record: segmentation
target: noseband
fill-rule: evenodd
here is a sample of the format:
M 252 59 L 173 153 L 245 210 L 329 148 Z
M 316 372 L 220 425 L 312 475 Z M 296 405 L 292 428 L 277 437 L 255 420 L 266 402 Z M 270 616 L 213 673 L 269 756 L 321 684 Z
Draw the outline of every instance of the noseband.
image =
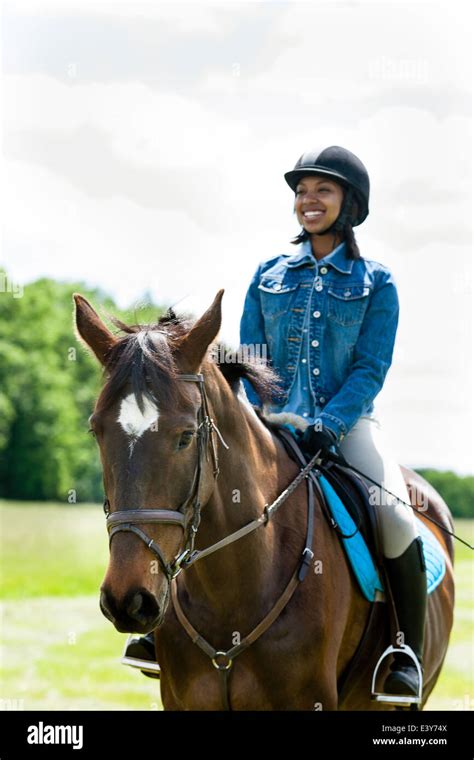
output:
M 208 461 L 210 448 L 213 464 L 213 475 L 216 480 L 219 473 L 218 456 L 213 433 L 217 433 L 224 447 L 228 447 L 209 413 L 209 406 L 205 388 L 204 378 L 203 374 L 179 374 L 179 380 L 198 383 L 201 397 L 201 404 L 198 414 L 198 427 L 197 431 L 198 457 L 193 479 L 189 493 L 185 500 L 177 510 L 167 509 L 134 509 L 111 512 L 108 497 L 104 501 L 104 511 L 107 518 L 106 522 L 109 535 L 109 543 L 118 532 L 132 532 L 141 539 L 158 559 L 169 582 L 176 577 L 193 554 L 195 538 L 201 518 L 200 490 L 203 470 L 204 458 Z M 136 525 L 141 523 L 156 524 L 177 525 L 182 528 L 185 538 L 182 549 L 171 563 L 167 562 L 158 544 Z

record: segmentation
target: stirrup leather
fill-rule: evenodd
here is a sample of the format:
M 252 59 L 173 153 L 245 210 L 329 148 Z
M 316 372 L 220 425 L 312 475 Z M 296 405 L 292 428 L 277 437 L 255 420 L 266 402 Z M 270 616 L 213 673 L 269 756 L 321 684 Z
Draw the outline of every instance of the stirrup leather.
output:
M 126 652 L 129 645 L 136 637 L 136 636 L 132 634 L 127 637 L 120 662 L 124 665 L 139 669 L 146 672 L 160 674 L 161 670 L 159 665 L 157 662 L 153 662 L 146 660 L 141 660 L 137 658 L 127 657 Z
M 418 660 L 412 648 L 407 645 L 394 646 L 390 645 L 382 654 L 375 667 L 372 679 L 371 694 L 372 701 L 382 702 L 400 707 L 408 707 L 421 704 L 422 699 L 423 681 L 422 671 Z M 419 681 L 418 692 L 416 696 L 412 695 L 394 695 L 376 691 L 376 680 L 381 664 L 387 656 L 392 653 L 398 653 L 407 655 L 412 659 L 417 669 Z

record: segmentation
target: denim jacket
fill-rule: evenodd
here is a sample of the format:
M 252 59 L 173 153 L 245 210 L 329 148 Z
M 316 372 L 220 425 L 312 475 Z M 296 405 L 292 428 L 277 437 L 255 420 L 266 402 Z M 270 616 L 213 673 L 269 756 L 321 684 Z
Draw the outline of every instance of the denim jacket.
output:
M 347 256 L 345 243 L 340 244 L 329 256 L 318 262 L 312 254 L 310 241 L 304 241 L 292 254 L 280 254 L 260 264 L 252 280 L 246 296 L 240 327 L 240 346 L 266 345 L 268 361 L 280 378 L 281 392 L 273 399 L 281 411 L 293 411 L 287 405 L 300 362 L 307 363 L 311 394 L 321 424 L 335 432 L 339 441 L 345 436 L 361 416 L 371 414 L 374 408 L 373 400 L 380 391 L 391 363 L 398 322 L 399 306 L 396 284 L 390 271 L 380 263 L 363 258 L 355 260 Z M 246 380 L 244 384 L 250 401 L 260 407 L 262 402 Z M 310 334 L 304 333 L 305 316 L 310 318 L 306 323 Z

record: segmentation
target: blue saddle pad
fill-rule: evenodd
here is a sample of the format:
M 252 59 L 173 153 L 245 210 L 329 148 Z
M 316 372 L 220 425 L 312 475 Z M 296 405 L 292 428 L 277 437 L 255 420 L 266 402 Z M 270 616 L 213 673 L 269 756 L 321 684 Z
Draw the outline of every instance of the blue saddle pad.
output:
M 361 533 L 357 531 L 351 538 L 341 539 L 346 553 L 364 596 L 370 601 L 375 601 L 377 591 L 382 592 L 383 588 L 380 578 L 369 550 Z M 422 521 L 418 521 L 418 529 L 422 539 L 426 568 L 428 595 L 441 583 L 445 573 L 446 567 L 444 555 L 440 544 L 435 536 Z M 327 480 L 322 475 L 319 480 L 329 507 L 334 519 L 343 533 L 349 535 L 355 532 L 356 526 L 351 516 L 335 491 Z

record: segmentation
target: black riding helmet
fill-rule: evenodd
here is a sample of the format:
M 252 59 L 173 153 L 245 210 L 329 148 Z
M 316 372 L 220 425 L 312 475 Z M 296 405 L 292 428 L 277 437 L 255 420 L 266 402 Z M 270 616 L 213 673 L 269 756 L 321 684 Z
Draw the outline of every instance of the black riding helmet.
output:
M 330 229 L 320 234 L 325 234 L 329 231 L 343 229 L 348 220 L 352 227 L 360 225 L 368 215 L 370 185 L 368 173 L 365 167 L 358 157 L 348 150 L 339 146 L 331 146 L 321 151 L 315 150 L 304 153 L 298 160 L 293 170 L 284 174 L 285 179 L 294 192 L 300 179 L 311 174 L 326 176 L 341 184 L 344 189 L 344 199 L 339 216 Z M 358 209 L 356 214 L 352 214 L 352 205 L 354 197 L 357 202 Z

